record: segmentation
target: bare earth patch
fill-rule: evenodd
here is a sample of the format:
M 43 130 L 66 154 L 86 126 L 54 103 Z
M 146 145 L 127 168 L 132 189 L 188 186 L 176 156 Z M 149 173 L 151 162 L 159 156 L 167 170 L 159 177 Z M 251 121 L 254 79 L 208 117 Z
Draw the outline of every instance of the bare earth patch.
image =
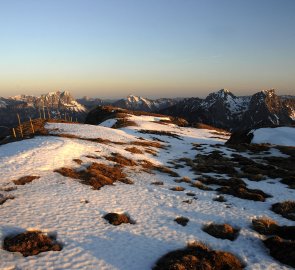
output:
M 29 231 L 22 233 L 15 236 L 9 236 L 4 239 L 3 248 L 8 251 L 13 252 L 20 252 L 24 257 L 36 255 L 42 252 L 51 251 L 58 251 L 62 250 L 62 246 L 52 237 L 46 235 L 39 231 Z
M 235 228 L 228 224 L 216 224 L 212 223 L 203 227 L 203 231 L 204 231 L 212 236 L 213 236 L 217 238 L 226 239 L 233 241 L 234 240 L 238 237 L 239 229 Z
M 205 245 L 201 243 L 196 243 L 193 245 L 191 245 L 183 249 L 176 250 L 168 253 L 158 260 L 152 270 L 215 270 L 240 270 L 244 268 L 244 266 L 240 260 L 236 256 L 231 253 L 222 251 L 218 251 L 212 250 Z
M 13 180 L 13 183 L 16 185 L 24 185 L 29 183 L 36 179 L 38 179 L 41 177 L 39 176 L 24 176 L 16 180 Z

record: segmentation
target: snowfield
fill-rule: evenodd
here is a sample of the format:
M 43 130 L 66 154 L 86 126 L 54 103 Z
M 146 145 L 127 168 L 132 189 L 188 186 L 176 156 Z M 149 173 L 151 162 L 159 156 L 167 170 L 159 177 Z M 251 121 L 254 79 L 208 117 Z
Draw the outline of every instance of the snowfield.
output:
M 186 166 L 177 169 L 171 168 L 181 176 L 177 178 L 158 172 L 152 174 L 145 172 L 139 168 L 125 167 L 124 170 L 130 179 L 134 181 L 134 185 L 128 185 L 118 182 L 113 185 L 103 187 L 99 190 L 94 190 L 74 179 L 63 176 L 53 171 L 63 166 L 81 168 L 73 159 L 81 159 L 83 163 L 100 162 L 113 165 L 114 163 L 103 158 L 117 152 L 132 160 L 147 160 L 157 164 L 172 166 L 168 162 L 182 157 L 193 158 L 200 150 L 192 150 L 193 143 L 204 144 L 203 153 L 208 153 L 216 149 L 215 144 L 223 145 L 229 136 L 224 133 L 215 134 L 212 130 L 179 127 L 173 124 L 159 123 L 162 118 L 147 116 L 130 116 L 130 120 L 136 122 L 137 126 L 114 129 L 110 128 L 116 120 L 104 122 L 101 126 L 74 124 L 50 123 L 45 126 L 52 135 L 69 134 L 79 137 L 92 139 L 99 138 L 126 144 L 107 144 L 72 138 L 56 136 L 44 136 L 0 146 L 0 194 L 11 194 L 16 197 L 0 206 L 1 215 L 0 224 L 0 236 L 1 242 L 8 235 L 30 229 L 37 229 L 57 236 L 57 240 L 64 246 L 61 251 L 53 251 L 41 253 L 35 256 L 24 257 L 19 253 L 12 253 L 0 248 L 0 269 L 20 269 L 24 270 L 51 269 L 108 269 L 143 270 L 151 269 L 157 260 L 169 251 L 185 247 L 187 243 L 195 240 L 204 242 L 213 248 L 234 253 L 247 265 L 245 269 L 292 269 L 272 258 L 261 242 L 262 237 L 251 228 L 251 218 L 266 216 L 273 218 L 281 225 L 291 225 L 295 223 L 268 210 L 272 204 L 283 200 L 294 199 L 295 191 L 277 181 L 275 185 L 267 180 L 258 182 L 245 180 L 250 188 L 258 188 L 274 196 L 263 202 L 244 200 L 226 194 L 228 202 L 224 203 L 213 201 L 216 196 L 216 191 L 205 191 L 192 187 L 186 183 L 175 183 L 174 180 L 186 176 L 192 179 L 198 177 Z M 202 226 L 211 222 L 228 223 L 241 229 L 239 237 L 234 241 L 217 239 L 204 232 Z M 160 139 L 166 148 L 153 150 L 158 151 L 157 157 L 149 153 L 135 154 L 125 151 L 125 147 L 133 147 L 132 143 L 143 139 L 150 140 Z M 275 143 L 290 143 L 295 136 L 290 130 L 280 128 L 287 138 L 277 140 L 277 129 L 257 131 L 254 135 L 254 142 L 261 142 L 267 136 L 266 142 Z M 137 224 L 111 225 L 102 218 L 107 212 L 128 213 Z M 42 177 L 9 192 L 1 191 L 4 187 L 14 186 L 12 181 L 24 175 L 36 175 Z M 180 138 L 143 133 L 139 132 L 143 130 L 165 131 L 177 134 Z M 190 221 L 185 228 L 173 221 L 178 216 L 188 217 Z M 228 156 L 236 151 L 225 147 L 218 149 Z M 176 186 L 182 186 L 187 190 L 180 192 L 176 192 L 169 189 Z M 155 181 L 163 181 L 163 186 L 150 185 Z M 282 155 L 278 150 L 274 149 L 270 155 Z M 86 155 L 94 155 L 102 159 L 96 161 Z M 187 192 L 196 193 L 195 198 L 187 196 Z M 191 198 L 191 204 L 182 202 Z M 135 147 L 143 149 L 140 145 Z
M 290 146 L 295 146 L 295 128 L 291 127 L 278 127 L 276 128 L 261 128 L 254 131 L 253 134 L 254 136 L 252 140 L 252 143 L 265 143 L 281 145 Z

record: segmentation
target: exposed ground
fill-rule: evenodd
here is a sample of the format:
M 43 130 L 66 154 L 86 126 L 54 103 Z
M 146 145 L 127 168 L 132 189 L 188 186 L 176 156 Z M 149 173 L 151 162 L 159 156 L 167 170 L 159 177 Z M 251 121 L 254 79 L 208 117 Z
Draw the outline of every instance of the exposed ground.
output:
M 188 128 L 174 125 L 172 121 L 157 116 L 139 115 L 125 116 L 125 123 L 132 122 L 137 125 L 124 125 L 116 129 L 102 126 L 113 124 L 113 120 L 99 126 L 58 123 L 40 123 L 40 134 L 34 138 L 0 146 L 0 203 L 1 218 L 0 223 L 0 241 L 27 231 L 40 231 L 48 235 L 54 235 L 63 248 L 57 252 L 46 247 L 41 254 L 27 245 L 15 250 L 0 249 L 0 269 L 126 269 L 130 270 L 149 269 L 289 269 L 293 266 L 292 257 L 285 256 L 294 252 L 294 205 L 294 148 L 268 145 L 224 145 L 229 134 L 221 130 Z M 187 245 L 193 241 L 203 242 L 211 247 L 201 244 Z

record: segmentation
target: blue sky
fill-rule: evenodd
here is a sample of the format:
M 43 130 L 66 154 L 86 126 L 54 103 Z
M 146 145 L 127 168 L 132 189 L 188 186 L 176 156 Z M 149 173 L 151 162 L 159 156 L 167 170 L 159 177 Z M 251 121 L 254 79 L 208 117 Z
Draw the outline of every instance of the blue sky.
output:
M 208 93 L 226 87 L 238 95 L 250 94 L 262 89 L 277 88 L 279 93 L 295 94 L 295 0 L 289 0 L 62 0 L 0 0 L 0 96 L 14 95 L 19 93 L 36 94 L 57 90 L 69 90 L 77 96 L 120 97 L 131 93 L 150 97 L 171 96 L 204 96 Z

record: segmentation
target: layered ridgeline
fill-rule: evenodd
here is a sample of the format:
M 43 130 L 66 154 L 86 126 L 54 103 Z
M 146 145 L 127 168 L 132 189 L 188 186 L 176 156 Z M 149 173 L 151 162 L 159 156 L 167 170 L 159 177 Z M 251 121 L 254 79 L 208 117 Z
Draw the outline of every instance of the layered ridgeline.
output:
M 130 95 L 126 97 L 128 98 L 121 99 L 117 101 L 112 104 L 113 106 L 118 107 L 125 109 L 132 110 L 150 112 L 155 112 L 172 106 L 176 104 L 179 100 L 179 99 L 166 98 L 162 98 L 153 100 L 151 99 L 145 98 L 138 96 Z
M 209 94 L 205 99 L 195 98 L 187 98 L 170 107 L 164 109 L 160 111 L 161 113 L 185 118 L 187 120 L 192 124 L 197 123 L 203 123 L 226 129 L 235 130 L 243 130 L 251 128 L 255 128 L 269 126 L 290 125 L 294 124 L 295 118 L 295 100 L 294 96 L 277 96 L 274 89 L 262 91 L 250 96 L 237 97 L 228 90 L 222 89 L 217 92 Z
M 22 121 L 26 121 L 30 118 L 44 117 L 44 113 L 47 119 L 49 114 L 51 118 L 56 119 L 61 118 L 65 119 L 65 117 L 76 121 L 84 121 L 86 114 L 86 108 L 75 100 L 71 94 L 67 91 L 62 92 L 58 91 L 56 92 L 51 92 L 40 96 L 22 95 L 6 98 L 0 97 L 0 126 L 5 126 L 9 127 L 17 125 L 17 119 L 16 114 L 20 114 L 19 115 Z

